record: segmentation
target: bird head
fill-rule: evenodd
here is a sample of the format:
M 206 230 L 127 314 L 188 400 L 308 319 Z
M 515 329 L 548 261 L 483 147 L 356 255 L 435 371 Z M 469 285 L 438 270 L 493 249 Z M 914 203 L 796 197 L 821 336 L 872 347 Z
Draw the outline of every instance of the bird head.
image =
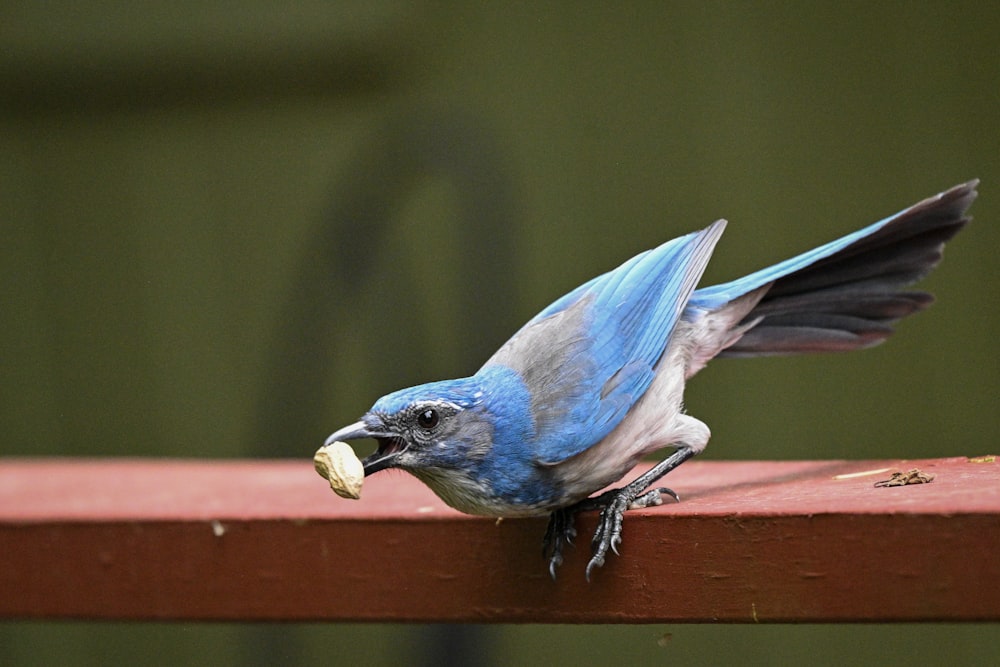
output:
M 417 473 L 423 470 L 457 468 L 485 455 L 493 444 L 494 422 L 487 395 L 476 376 L 419 385 L 394 392 L 380 398 L 360 420 L 331 434 L 325 442 L 371 438 L 378 442 L 378 449 L 362 461 L 366 476 L 387 468 L 399 468 Z
M 374 437 L 378 444 L 377 450 L 362 461 L 365 477 L 390 467 L 405 470 L 424 482 L 447 504 L 466 513 L 498 516 L 531 510 L 537 500 L 524 490 L 547 491 L 525 483 L 539 473 L 532 452 L 534 425 L 529 394 L 521 378 L 509 368 L 495 365 L 485 367 L 472 377 L 430 383 L 397 391 L 380 398 L 359 421 L 331 434 L 326 442 Z

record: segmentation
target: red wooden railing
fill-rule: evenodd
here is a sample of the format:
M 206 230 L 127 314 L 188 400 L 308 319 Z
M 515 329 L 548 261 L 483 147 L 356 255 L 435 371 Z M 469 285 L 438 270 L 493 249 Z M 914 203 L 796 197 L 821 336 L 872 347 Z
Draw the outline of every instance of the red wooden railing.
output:
M 448 508 L 409 475 L 383 472 L 367 481 L 360 502 L 336 498 L 308 461 L 49 460 L 0 459 L 0 618 L 541 622 L 724 622 L 957 621 L 1000 620 L 1000 458 L 959 458 L 917 461 L 690 462 L 669 476 L 683 502 L 627 514 L 621 558 L 613 556 L 588 584 L 582 576 L 595 516 L 580 518 L 580 541 L 552 582 L 540 553 L 544 519 L 496 521 L 462 515 Z M 874 482 L 916 467 L 936 476 L 930 483 L 876 489 Z

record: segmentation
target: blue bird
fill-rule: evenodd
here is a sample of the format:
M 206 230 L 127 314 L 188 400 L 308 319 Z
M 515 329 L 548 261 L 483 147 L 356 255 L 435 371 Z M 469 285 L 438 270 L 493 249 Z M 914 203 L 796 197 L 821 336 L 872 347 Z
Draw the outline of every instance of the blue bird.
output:
M 977 180 L 953 188 L 833 242 L 731 282 L 695 289 L 727 222 L 723 220 L 638 255 L 558 299 L 523 326 L 472 376 L 405 388 L 378 399 L 361 420 L 333 433 L 326 442 L 374 437 L 379 447 L 362 462 L 366 476 L 388 468 L 403 469 L 420 479 L 447 504 L 463 512 L 494 517 L 550 516 L 542 550 L 553 578 L 574 535 L 575 515 L 584 510 L 601 510 L 586 576 L 604 564 L 608 550 L 619 551 L 624 511 L 660 504 L 664 495 L 679 499 L 671 489 L 653 487 L 659 479 L 707 446 L 710 428 L 683 410 L 684 383 L 715 357 L 745 357 L 863 349 L 880 343 L 892 333 L 895 322 L 930 305 L 930 294 L 904 290 L 938 265 L 944 246 L 969 220 L 965 212 L 976 197 Z M 623 478 L 645 455 L 670 447 L 673 452 L 625 486 L 592 495 Z

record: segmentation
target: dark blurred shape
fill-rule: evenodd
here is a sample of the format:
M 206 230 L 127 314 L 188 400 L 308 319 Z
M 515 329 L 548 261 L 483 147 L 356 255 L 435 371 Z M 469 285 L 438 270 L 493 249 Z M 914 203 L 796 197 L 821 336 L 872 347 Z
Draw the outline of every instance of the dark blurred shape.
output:
M 257 413 L 260 421 L 250 455 L 268 457 L 289 455 L 287 442 L 321 444 L 330 425 L 320 423 L 335 401 L 326 388 L 329 375 L 338 367 L 336 353 L 329 344 L 329 332 L 351 323 L 334 320 L 341 304 L 359 292 L 363 281 L 379 278 L 369 269 L 392 233 L 389 214 L 424 176 L 434 175 L 451 180 L 458 199 L 458 233 L 462 250 L 450 270 L 461 276 L 462 292 L 441 296 L 458 303 L 461 347 L 454 351 L 454 362 L 470 368 L 489 357 L 515 319 L 509 306 L 513 285 L 509 268 L 513 261 L 511 180 L 502 167 L 501 153 L 490 133 L 462 114 L 451 112 L 419 112 L 396 117 L 363 148 L 349 178 L 337 185 L 330 208 L 313 242 L 309 243 L 284 312 L 280 316 L 271 370 Z M 414 375 L 421 362 L 419 354 L 374 350 L 374 358 L 392 359 L 392 363 L 377 364 L 370 371 L 370 381 L 374 386 L 395 387 Z M 398 303 L 378 303 L 368 315 L 376 318 L 375 327 L 396 327 L 409 316 L 413 306 L 401 288 Z M 386 342 L 370 341 L 374 345 L 398 346 L 399 340 L 388 336 Z
M 349 0 L 335 5 L 291 8 L 268 3 L 230 8 L 212 5 L 162 5 L 152 11 L 135 12 L 129 5 L 41 9 L 29 3 L 3 9 L 0 27 L 0 89 L 0 110 L 31 115 L 41 112 L 149 108 L 159 109 L 184 104 L 198 105 L 300 95 L 328 96 L 331 90 L 341 96 L 396 88 L 411 76 L 419 54 L 427 51 L 423 6 L 381 1 L 367 2 Z
M 511 181 L 498 146 L 491 133 L 468 116 L 454 111 L 420 111 L 397 115 L 362 148 L 346 179 L 336 185 L 331 205 L 313 242 L 308 244 L 276 335 L 270 379 L 266 382 L 257 413 L 259 421 L 250 457 L 289 456 L 288 443 L 302 443 L 302 456 L 311 454 L 309 442 L 319 446 L 328 429 L 322 418 L 336 399 L 329 394 L 327 378 L 338 366 L 336 352 L 329 343 L 329 332 L 351 323 L 334 320 L 340 305 L 362 290 L 363 281 L 379 278 L 367 268 L 373 264 L 393 231 L 391 213 L 428 174 L 451 181 L 458 200 L 459 257 L 450 269 L 462 277 L 462 292 L 442 296 L 458 302 L 461 348 L 454 350 L 454 361 L 470 367 L 487 358 L 499 342 L 498 333 L 510 328 L 513 285 L 509 268 L 515 259 L 511 231 L 514 208 Z M 482 664 L 487 629 L 477 626 L 443 625 L 426 631 L 424 664 Z M 259 664 L 295 664 L 297 641 L 284 629 L 257 628 L 247 635 L 248 658 Z M 374 358 L 387 360 L 370 368 L 372 385 L 390 387 L 415 374 L 421 355 L 374 350 Z M 398 303 L 379 303 L 370 315 L 377 316 L 376 329 L 398 326 L 412 308 L 400 288 Z M 387 336 L 384 342 L 372 339 L 372 345 L 399 345 L 399 341 Z

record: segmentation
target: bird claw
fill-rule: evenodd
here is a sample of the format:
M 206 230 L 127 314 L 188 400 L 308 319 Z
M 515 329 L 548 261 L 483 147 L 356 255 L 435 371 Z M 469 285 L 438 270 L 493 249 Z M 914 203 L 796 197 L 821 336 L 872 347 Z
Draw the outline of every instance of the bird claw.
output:
M 622 542 L 622 528 L 624 511 L 662 505 L 664 494 L 679 502 L 679 496 L 671 489 L 662 487 L 642 492 L 626 487 L 613 489 L 593 498 L 588 498 L 572 506 L 558 510 L 551 514 L 543 542 L 543 557 L 549 558 L 549 573 L 555 581 L 557 568 L 563 563 L 563 547 L 571 544 L 577 533 L 574 525 L 576 513 L 601 508 L 600 518 L 591 543 L 592 555 L 584 572 L 588 583 L 593 569 L 603 567 L 609 550 L 616 555 L 620 555 L 618 548 Z
M 550 575 L 554 582 L 556 579 L 556 571 L 558 567 L 562 565 L 563 559 L 560 553 L 554 553 L 550 559 L 549 570 Z
M 549 572 L 552 579 L 556 580 L 556 570 L 563 562 L 563 549 L 565 545 L 573 546 L 573 539 L 577 534 L 575 527 L 575 516 L 578 510 L 573 507 L 562 509 L 552 513 L 543 540 L 543 558 L 549 558 Z
M 671 489 L 665 487 L 661 487 L 646 492 L 636 498 L 628 505 L 628 509 L 641 509 L 653 506 L 658 506 L 663 504 L 663 495 L 667 495 L 673 498 L 676 503 L 680 501 L 679 495 Z
M 591 576 L 591 571 L 596 567 L 603 567 L 605 560 L 603 557 L 594 556 L 589 562 L 586 568 L 585 573 L 585 578 L 589 584 Z
M 624 512 L 630 509 L 639 509 L 662 504 L 662 495 L 668 495 L 678 501 L 678 495 L 670 489 L 664 487 L 647 491 L 637 496 L 634 490 L 625 487 L 611 491 L 601 496 L 608 495 L 605 506 L 601 513 L 592 542 L 592 557 L 586 569 L 586 577 L 588 581 L 594 568 L 603 567 L 609 550 L 617 556 L 621 556 L 618 548 L 622 542 L 622 531 Z
M 606 554 L 610 550 L 619 556 L 617 547 L 621 542 L 621 532 L 624 513 L 635 499 L 631 497 L 633 494 L 626 488 L 614 490 L 608 498 L 607 503 L 602 511 L 591 543 L 592 551 L 592 556 L 586 569 L 586 579 L 590 581 L 590 575 L 594 568 L 603 566 L 606 561 Z

